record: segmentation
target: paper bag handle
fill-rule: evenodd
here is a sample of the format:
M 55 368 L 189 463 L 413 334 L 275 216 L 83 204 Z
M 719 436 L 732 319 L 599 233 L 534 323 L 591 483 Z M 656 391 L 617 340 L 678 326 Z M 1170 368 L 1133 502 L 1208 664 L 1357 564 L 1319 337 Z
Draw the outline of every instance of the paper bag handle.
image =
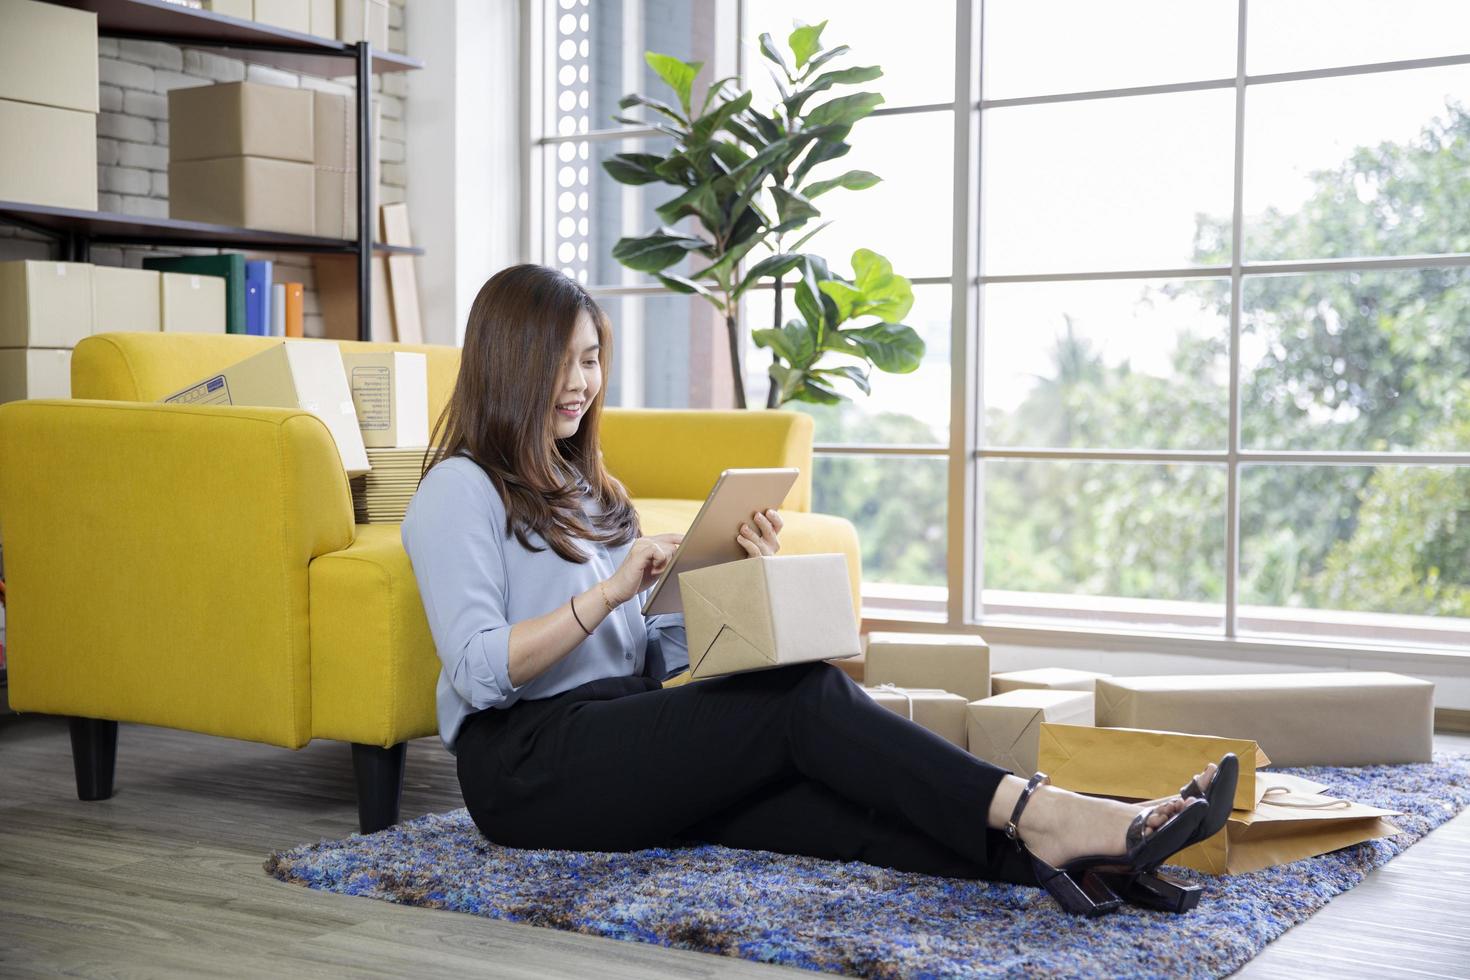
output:
M 1298 803 L 1273 801 L 1268 799 L 1274 794 L 1290 794 L 1294 792 L 1287 786 L 1268 786 L 1263 794 L 1263 802 L 1270 802 L 1275 806 L 1306 809 L 1338 809 L 1351 806 L 1350 801 L 1332 798 L 1327 799 L 1320 803 Z

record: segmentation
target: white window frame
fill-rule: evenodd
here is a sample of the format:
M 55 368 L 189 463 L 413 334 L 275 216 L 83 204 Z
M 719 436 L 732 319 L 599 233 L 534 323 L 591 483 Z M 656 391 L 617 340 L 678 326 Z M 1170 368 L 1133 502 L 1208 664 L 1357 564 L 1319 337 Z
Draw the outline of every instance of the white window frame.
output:
M 1242 632 L 1238 585 L 1240 534 L 1239 487 L 1241 466 L 1255 464 L 1470 465 L 1470 453 L 1320 452 L 1246 451 L 1240 446 L 1240 302 L 1243 279 L 1253 275 L 1470 266 L 1470 254 L 1263 262 L 1242 262 L 1245 97 L 1248 87 L 1303 80 L 1470 64 L 1470 54 L 1257 75 L 1246 74 L 1247 0 L 1238 0 L 1236 70 L 1234 77 L 993 100 L 984 99 L 980 66 L 985 0 L 955 0 L 954 100 L 946 103 L 884 107 L 872 115 L 952 112 L 954 129 L 952 273 L 947 277 L 912 277 L 914 285 L 949 284 L 951 291 L 951 412 L 948 443 L 925 445 L 817 444 L 814 454 L 946 459 L 948 464 L 947 591 L 943 601 L 921 589 L 864 584 L 864 628 L 983 633 L 992 643 L 1288 660 L 1293 662 L 1470 669 L 1470 652 L 1448 645 L 1464 634 L 1454 629 L 1436 629 L 1431 617 L 1414 617 L 1413 629 L 1396 630 L 1389 615 L 1303 610 L 1303 633 L 1286 636 Z M 987 109 L 1094 100 L 1215 89 L 1235 90 L 1231 263 L 1227 265 L 1180 268 L 980 275 L 981 155 Z M 983 377 L 978 364 L 985 328 L 983 297 L 986 284 L 1209 277 L 1230 279 L 1228 442 L 1224 451 L 1045 449 L 986 445 L 983 431 Z M 986 459 L 1183 463 L 1213 464 L 1227 469 L 1224 627 L 1214 632 L 1168 628 L 1182 615 L 1178 609 L 1150 611 L 1149 602 L 1035 594 L 985 606 L 982 601 L 983 512 L 981 467 Z M 560 142 L 654 136 L 654 130 L 598 130 L 567 137 L 539 133 L 548 74 L 534 64 L 528 79 L 532 107 L 529 175 L 540 175 L 544 153 Z M 719 41 L 744 79 L 745 0 L 735 0 L 734 38 Z M 527 242 L 529 256 L 541 256 L 547 198 L 534 185 L 527 188 L 536 221 Z M 661 295 L 663 287 L 627 283 L 591 285 L 596 296 Z M 1312 619 L 1363 626 L 1357 641 L 1334 632 L 1312 640 Z M 1058 615 L 1027 622 L 1025 611 L 1069 601 L 1085 622 Z M 533 0 L 532 38 L 546 38 L 541 0 Z M 543 39 L 540 56 L 555 64 L 554 53 Z M 1107 624 L 1110 603 L 1120 625 Z

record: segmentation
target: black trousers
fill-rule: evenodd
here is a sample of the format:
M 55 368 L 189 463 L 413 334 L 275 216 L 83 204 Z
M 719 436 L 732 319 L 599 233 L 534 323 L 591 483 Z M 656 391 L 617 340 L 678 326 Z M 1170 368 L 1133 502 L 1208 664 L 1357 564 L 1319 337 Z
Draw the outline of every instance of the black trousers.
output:
M 458 775 L 466 806 L 479 829 L 490 841 L 512 847 L 614 851 L 703 842 L 869 864 L 942 876 L 1036 883 L 1030 867 L 1003 835 L 985 825 L 992 795 L 1005 773 L 876 703 L 838 668 L 819 662 L 728 676 L 666 689 L 646 677 L 595 680 L 551 698 L 480 712 L 465 720 L 456 742 Z

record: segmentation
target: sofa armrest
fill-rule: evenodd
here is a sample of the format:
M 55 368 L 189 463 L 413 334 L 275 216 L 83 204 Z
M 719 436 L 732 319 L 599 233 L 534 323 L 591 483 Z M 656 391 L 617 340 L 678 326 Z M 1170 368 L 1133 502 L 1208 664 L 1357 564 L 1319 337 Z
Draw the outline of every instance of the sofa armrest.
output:
M 601 440 L 607 469 L 624 483 L 632 497 L 704 499 L 724 468 L 797 467 L 801 472 L 782 509 L 804 512 L 811 510 L 813 420 L 804 413 L 775 410 L 745 411 L 625 409 L 608 408 L 603 412 Z
M 308 565 L 313 557 L 347 547 L 355 536 L 350 491 L 333 438 L 321 420 L 301 410 L 86 400 L 34 400 L 0 404 L 0 537 L 4 543 L 9 611 L 10 698 L 13 708 L 158 725 L 295 747 L 310 738 Z

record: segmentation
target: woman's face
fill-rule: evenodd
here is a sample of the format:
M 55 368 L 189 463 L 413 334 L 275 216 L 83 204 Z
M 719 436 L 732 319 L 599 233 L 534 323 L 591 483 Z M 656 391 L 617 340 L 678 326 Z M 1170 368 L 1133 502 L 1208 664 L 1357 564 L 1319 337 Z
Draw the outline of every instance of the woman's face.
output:
M 599 392 L 602 380 L 598 331 L 589 314 L 583 311 L 579 316 L 559 377 L 552 407 L 556 439 L 568 438 L 576 433 L 586 409 Z

